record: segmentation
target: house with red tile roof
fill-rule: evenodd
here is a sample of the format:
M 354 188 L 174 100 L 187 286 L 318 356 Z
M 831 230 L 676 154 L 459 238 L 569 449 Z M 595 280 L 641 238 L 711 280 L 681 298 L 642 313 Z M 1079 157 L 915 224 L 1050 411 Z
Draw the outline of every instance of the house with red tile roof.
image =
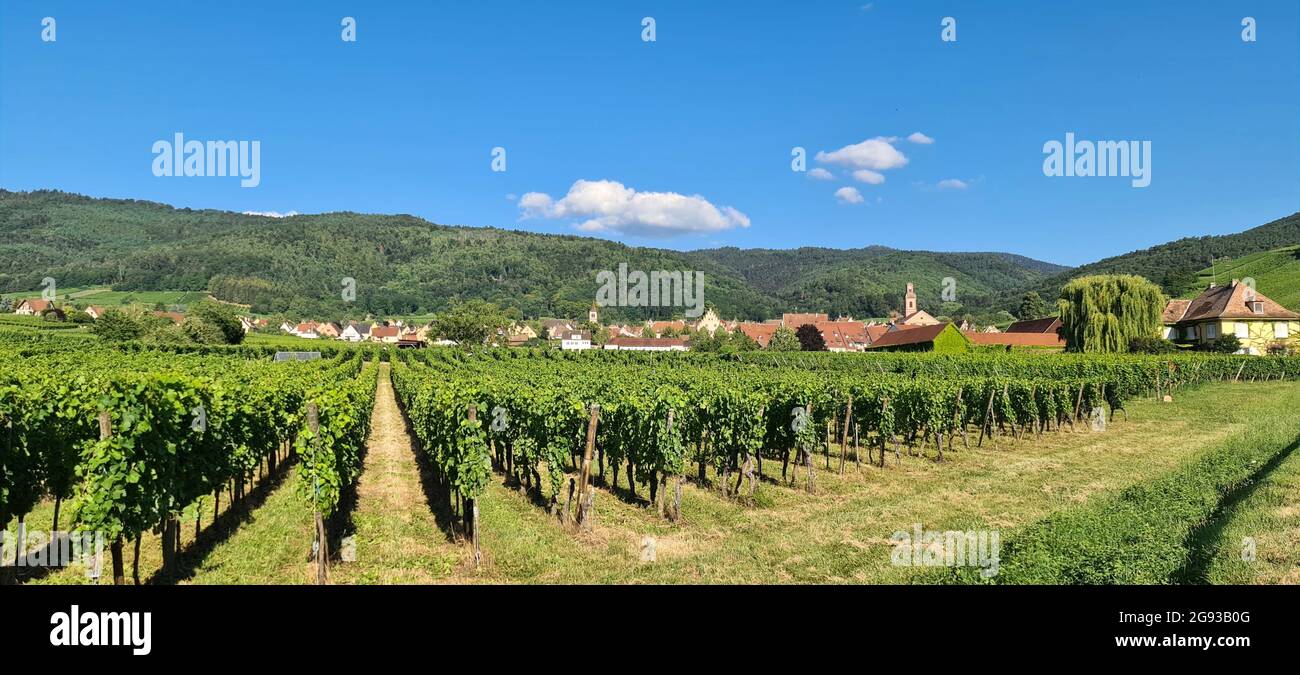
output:
M 1194 299 L 1168 301 L 1162 316 L 1165 337 L 1181 344 L 1196 346 L 1206 345 L 1223 335 L 1235 335 L 1242 344 L 1241 354 L 1264 354 L 1274 350 L 1300 348 L 1300 313 L 1289 310 L 1256 290 L 1251 286 L 1234 279 L 1231 284 L 1223 286 L 1212 285 Z
M 394 344 L 400 340 L 400 328 L 396 326 L 373 325 L 370 331 L 369 339 L 373 341 Z
M 866 349 L 870 341 L 865 323 L 854 321 L 826 321 L 813 324 L 821 334 L 828 350 L 835 352 L 862 351 Z
M 810 324 L 815 325 L 819 323 L 830 321 L 828 314 L 822 313 L 783 313 L 781 321 L 781 325 L 797 331 L 801 326 Z
M 962 331 L 972 344 L 987 346 L 1004 346 L 1010 348 L 1039 348 L 1062 349 L 1066 348 L 1066 341 L 1059 335 L 1055 333 L 1014 332 L 994 333 L 971 331 Z
M 739 327 L 743 334 L 754 340 L 761 348 L 767 348 L 772 336 L 776 330 L 782 327 L 778 324 L 768 323 L 740 322 Z
M 676 320 L 672 321 L 652 321 L 645 324 L 649 327 L 656 337 L 661 337 L 666 333 L 672 331 L 680 335 L 688 330 L 688 326 L 684 320 Z
M 868 348 L 876 340 L 890 331 L 891 326 L 887 325 L 870 325 L 865 327 L 867 342 Z
M 35 316 L 41 314 L 52 307 L 52 302 L 40 299 L 25 299 L 18 303 L 13 313 L 17 315 Z

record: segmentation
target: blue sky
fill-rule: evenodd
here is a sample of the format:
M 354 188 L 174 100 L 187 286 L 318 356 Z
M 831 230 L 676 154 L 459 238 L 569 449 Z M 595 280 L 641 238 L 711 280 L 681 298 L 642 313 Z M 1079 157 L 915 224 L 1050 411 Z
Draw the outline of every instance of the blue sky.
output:
M 1064 264 L 1077 264 L 1186 236 L 1239 231 L 1300 210 L 1300 13 L 1294 0 L 1154 2 L 930 2 L 915 0 L 784 2 L 324 2 L 118 3 L 0 1 L 0 186 L 16 190 L 44 188 L 237 211 L 410 213 L 441 223 L 601 236 L 631 243 L 683 249 L 706 247 L 886 246 L 935 250 L 1004 250 Z M 179 131 L 192 140 L 260 140 L 261 184 L 242 189 L 237 178 L 155 177 L 151 147 Z M 1134 189 L 1126 177 L 1045 177 L 1043 144 L 1070 132 L 1089 140 L 1148 140 L 1152 146 L 1151 185 Z M 809 168 L 830 171 L 830 181 L 791 171 L 791 148 L 806 148 Z M 344 16 L 356 17 L 357 42 L 340 39 Z M 956 19 L 957 42 L 939 39 L 946 15 Z M 1240 39 L 1245 15 L 1256 18 L 1257 41 Z M 56 19 L 56 42 L 41 41 L 41 20 Z M 492 172 L 492 148 L 506 149 L 506 172 Z M 655 18 L 656 41 L 642 42 L 642 17 Z M 856 190 L 862 201 L 848 204 L 834 195 L 844 187 Z M 907 141 L 915 131 L 934 142 Z

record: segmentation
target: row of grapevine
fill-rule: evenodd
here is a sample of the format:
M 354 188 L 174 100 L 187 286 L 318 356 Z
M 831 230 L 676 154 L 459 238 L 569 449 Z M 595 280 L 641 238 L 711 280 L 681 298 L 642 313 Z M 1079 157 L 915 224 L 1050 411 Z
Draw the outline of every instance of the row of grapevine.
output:
M 54 349 L 0 379 L 0 424 L 4 427 L 0 452 L 0 522 L 22 517 L 46 495 L 56 500 L 56 522 L 62 501 L 70 499 L 77 528 L 102 531 L 112 544 L 115 580 L 122 580 L 121 543 L 151 530 L 162 532 L 165 562 L 175 551 L 180 518 L 193 518 L 202 499 L 229 489 L 234 500 L 264 463 L 272 471 L 296 438 L 311 437 L 311 445 L 298 444 L 300 454 L 310 457 L 315 470 L 322 452 L 335 457 L 328 471 L 307 471 L 315 478 L 324 476 L 328 486 L 316 504 L 328 513 L 339 485 L 356 477 L 373 399 L 375 367 L 364 367 L 358 353 L 323 361 L 280 364 L 201 352 L 166 352 L 88 348 L 69 353 Z M 306 409 L 321 409 L 322 433 L 313 436 L 307 429 Z
M 828 366 L 803 370 L 715 357 L 571 355 L 515 350 L 489 350 L 473 354 L 439 351 L 403 357 L 393 370 L 414 425 L 430 452 L 446 461 L 460 452 L 448 434 L 464 421 L 470 403 L 493 419 L 473 427 L 474 492 L 459 495 L 468 500 L 480 494 L 486 457 L 520 486 L 546 494 L 553 509 L 567 515 L 573 498 L 572 473 L 579 471 L 590 405 L 599 405 L 596 439 L 599 478 L 618 488 L 623 468 L 633 498 L 639 484 L 645 485 L 651 502 L 672 518 L 677 494 L 666 504 L 663 493 L 668 480 L 680 481 L 692 462 L 701 483 L 711 465 L 726 492 L 735 493 L 747 479 L 752 490 L 764 458 L 780 460 L 782 465 L 809 466 L 811 452 L 838 442 L 884 459 L 889 446 L 934 447 L 938 457 L 960 437 L 963 444 L 982 443 L 985 435 L 1038 433 L 1074 424 L 1100 408 L 1114 414 L 1142 384 L 1133 374 L 1148 371 L 1124 362 L 1077 364 L 1069 372 L 1053 371 L 1050 376 L 1033 376 L 1032 363 L 1007 359 L 997 374 L 952 372 L 924 377 L 895 369 Z M 1197 360 L 1199 369 L 1227 370 L 1211 361 Z

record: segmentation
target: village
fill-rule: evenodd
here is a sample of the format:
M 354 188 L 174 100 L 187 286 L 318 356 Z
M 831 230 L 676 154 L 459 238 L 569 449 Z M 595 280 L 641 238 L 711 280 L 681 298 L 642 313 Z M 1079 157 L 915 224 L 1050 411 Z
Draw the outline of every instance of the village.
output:
M 585 320 L 547 318 L 513 323 L 498 329 L 494 344 L 516 347 L 549 347 L 564 350 L 691 351 L 699 335 L 737 337 L 756 349 L 798 349 L 836 352 L 903 351 L 963 352 L 974 350 L 1063 350 L 1066 346 L 1059 317 L 1022 317 L 1001 329 L 992 325 L 979 328 L 966 322 L 942 321 L 919 308 L 914 284 L 907 283 L 899 310 L 887 319 L 862 321 L 820 313 L 783 313 L 781 318 L 761 321 L 722 320 L 711 307 L 693 322 L 684 319 L 601 324 L 598 305 L 593 303 Z M 1234 336 L 1240 343 L 1239 353 L 1260 355 L 1291 348 L 1300 331 L 1300 316 L 1268 298 L 1249 285 L 1236 280 L 1226 285 L 1213 284 L 1195 299 L 1169 299 L 1163 314 L 1163 338 L 1186 348 L 1204 348 L 1223 335 Z M 310 340 L 336 340 L 353 343 L 374 342 L 407 349 L 457 344 L 436 333 L 433 322 L 417 323 L 399 319 L 360 321 L 285 321 L 274 327 L 270 319 L 239 316 L 245 333 L 275 333 Z M 30 299 L 14 303 L 14 314 L 68 321 L 70 313 L 83 312 L 89 320 L 96 320 L 108 310 L 95 304 L 79 309 L 57 307 L 48 300 Z M 181 312 L 156 309 L 151 313 L 180 325 L 186 316 Z M 793 334 L 784 341 L 773 347 L 773 339 L 783 330 Z

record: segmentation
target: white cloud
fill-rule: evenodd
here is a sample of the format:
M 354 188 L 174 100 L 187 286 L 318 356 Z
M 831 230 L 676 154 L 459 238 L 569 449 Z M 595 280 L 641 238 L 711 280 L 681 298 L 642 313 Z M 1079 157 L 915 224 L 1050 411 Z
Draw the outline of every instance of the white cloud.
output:
M 263 212 L 257 211 L 246 211 L 242 213 L 245 215 L 261 216 L 265 217 L 278 218 L 290 217 L 299 215 L 298 211 L 291 211 L 283 213 L 272 211 L 267 211 Z
M 841 187 L 834 194 L 838 201 L 843 204 L 855 204 L 862 203 L 864 199 L 861 194 L 856 188 L 850 187 Z
M 876 137 L 856 144 L 846 146 L 837 150 L 829 152 L 819 151 L 815 158 L 822 163 L 834 164 L 856 169 L 866 169 L 876 171 L 888 170 L 905 166 L 909 160 L 890 143 L 891 139 L 884 137 Z
M 834 180 L 834 175 L 829 171 L 820 167 L 816 167 L 808 171 L 808 176 L 818 180 Z
M 866 12 L 871 10 L 874 6 L 874 2 L 868 2 L 860 7 L 861 11 Z
M 515 193 L 507 193 L 505 196 L 506 200 L 511 201 L 515 201 L 519 198 L 518 197 Z
M 852 173 L 853 178 L 860 182 L 874 185 L 878 185 L 885 182 L 885 176 L 880 173 L 865 169 L 859 169 Z
M 968 188 L 968 183 L 962 180 L 953 178 L 955 179 L 945 179 L 938 182 L 937 187 L 944 190 L 963 190 Z
M 907 140 L 915 144 L 929 145 L 934 143 L 934 139 L 920 132 L 914 132 L 907 137 Z
M 520 197 L 521 218 L 586 219 L 574 224 L 577 229 L 589 232 L 612 232 L 651 237 L 664 237 L 686 234 L 722 231 L 751 225 L 748 216 L 729 206 L 717 207 L 699 195 L 684 195 L 672 192 L 640 192 L 615 181 L 605 180 L 594 181 L 577 180 L 562 199 L 556 200 L 544 193 L 530 192 Z
M 550 209 L 553 202 L 550 196 L 543 193 L 535 192 L 527 192 L 519 200 L 519 207 L 525 211 L 525 217 L 530 217 L 533 215 L 543 215 Z

